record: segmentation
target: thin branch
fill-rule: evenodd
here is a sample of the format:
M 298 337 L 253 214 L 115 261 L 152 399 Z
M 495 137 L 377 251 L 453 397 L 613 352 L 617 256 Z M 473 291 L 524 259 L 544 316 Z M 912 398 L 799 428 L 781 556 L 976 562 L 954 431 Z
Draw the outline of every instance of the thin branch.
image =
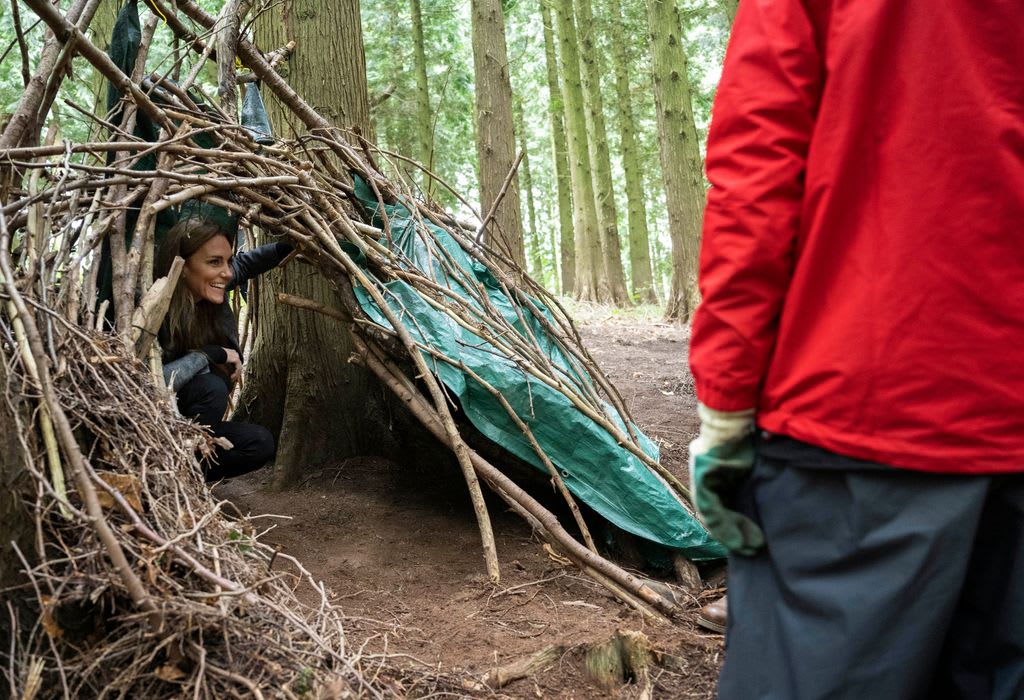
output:
M 24 33 L 21 26 L 20 13 L 17 0 L 11 0 L 11 12 L 12 20 L 15 32 L 15 40 L 19 48 L 21 59 L 21 71 L 24 88 L 28 87 L 31 79 L 30 62 L 27 44 Z
M 479 244 L 484 238 L 486 231 L 488 225 L 495 215 L 498 207 L 506 194 L 511 183 L 525 154 L 525 151 L 520 151 L 517 157 L 509 171 L 498 193 L 498 194 L 480 225 L 476 233 L 476 243 Z

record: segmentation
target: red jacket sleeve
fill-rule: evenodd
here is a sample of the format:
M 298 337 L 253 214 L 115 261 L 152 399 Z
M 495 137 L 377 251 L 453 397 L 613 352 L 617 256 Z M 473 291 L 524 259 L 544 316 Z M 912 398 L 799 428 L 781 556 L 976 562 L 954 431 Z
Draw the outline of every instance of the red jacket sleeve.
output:
M 774 343 L 780 312 L 789 283 L 799 233 L 804 170 L 825 71 L 814 24 L 802 0 L 743 0 L 739 5 L 714 106 L 705 164 L 711 185 L 704 218 L 699 279 L 702 301 L 694 318 L 689 359 L 699 401 L 717 410 L 740 410 L 755 407 Z

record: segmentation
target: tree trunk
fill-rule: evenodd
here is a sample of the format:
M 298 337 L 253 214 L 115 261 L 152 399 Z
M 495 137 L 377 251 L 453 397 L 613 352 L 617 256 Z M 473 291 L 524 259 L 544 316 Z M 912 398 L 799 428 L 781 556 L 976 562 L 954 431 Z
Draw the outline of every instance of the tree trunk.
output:
M 538 232 L 536 210 L 528 146 L 521 107 L 517 104 L 516 115 L 516 129 L 519 139 L 519 147 L 523 155 L 519 170 L 520 189 L 525 194 L 527 215 L 527 227 L 525 233 L 530 264 L 530 275 L 547 287 L 545 269 L 543 262 L 543 244 Z
M 276 483 L 281 485 L 292 482 L 304 472 L 321 464 L 360 454 L 398 454 L 383 389 L 368 371 L 347 362 L 353 346 L 348 329 L 335 319 L 275 303 L 275 293 L 279 291 L 310 299 L 331 308 L 341 308 L 338 292 L 330 288 L 325 278 L 294 262 L 284 270 L 265 275 L 258 282 L 259 331 L 247 372 L 239 412 L 278 434 Z M 286 66 L 288 82 L 323 115 L 338 126 L 357 127 L 369 134 L 368 102 L 358 0 L 287 0 L 257 19 L 256 30 L 260 47 L 277 47 L 296 40 L 296 49 Z M 278 136 L 292 138 L 297 125 L 271 93 L 266 95 L 267 107 Z
M 414 58 L 414 69 L 416 81 L 415 97 L 417 121 L 416 129 L 417 137 L 417 151 L 415 155 L 419 162 L 428 168 L 432 168 L 433 142 L 433 121 L 430 103 L 423 24 L 420 0 L 411 0 Z M 424 197 L 429 201 L 432 197 L 433 185 L 431 178 L 424 172 L 422 181 Z
M 670 258 L 670 251 L 667 253 L 658 235 L 650 237 L 651 243 L 651 248 L 652 270 L 657 291 L 662 294 L 669 288 L 671 280 L 671 272 L 666 276 L 664 268 L 666 258 Z
M 407 117 L 401 109 L 392 104 L 380 103 L 371 108 L 371 112 L 379 114 L 388 113 L 388 117 L 378 116 L 373 120 L 376 127 L 384 126 L 378 132 L 382 141 L 392 151 L 413 156 L 417 153 L 416 136 L 409 131 L 416 131 L 408 126 L 415 117 Z M 386 61 L 385 68 L 388 83 L 387 90 L 394 90 L 400 94 L 406 84 L 406 66 L 397 60 Z M 385 23 L 394 28 L 402 25 L 404 8 L 398 3 L 386 3 L 386 14 Z M 391 32 L 388 39 L 388 49 L 392 55 L 397 56 L 404 54 L 407 37 L 400 32 Z M 388 100 L 398 99 L 393 96 Z M 403 118 L 396 118 L 397 113 Z M 381 99 L 375 95 L 373 99 Z
M 558 256 L 561 275 L 561 294 L 569 294 L 575 286 L 575 251 L 573 239 L 573 215 L 572 188 L 566 142 L 563 92 L 559 82 L 559 72 L 554 40 L 554 28 L 548 0 L 541 0 L 539 4 L 541 12 L 545 47 L 545 58 L 549 98 L 553 157 L 557 194 L 559 221 L 559 246 L 554 249 Z
M 625 43 L 625 28 L 622 18 L 621 0 L 607 0 L 613 25 L 609 33 L 614 68 L 616 97 L 618 105 L 618 123 L 622 154 L 627 203 L 630 276 L 634 298 L 641 303 L 657 303 L 652 273 L 647 215 L 641 161 L 639 157 L 631 93 L 629 83 L 630 66 Z
M 696 305 L 698 294 L 696 279 L 701 225 L 705 196 L 703 173 L 697 134 L 693 118 L 686 56 L 681 41 L 681 22 L 674 0 L 646 0 L 650 35 L 650 45 L 661 160 L 672 245 L 672 280 L 664 319 L 682 324 L 688 321 Z
M 481 213 L 485 215 L 499 198 L 516 158 L 512 106 L 512 94 L 508 68 L 508 58 L 504 22 L 500 0 L 471 0 L 476 116 L 476 138 L 480 189 Z M 525 257 L 518 185 L 513 177 L 500 201 L 491 221 L 487 226 L 486 238 L 493 246 L 525 268 Z
M 90 23 L 89 34 L 92 42 L 100 49 L 106 53 L 109 49 L 111 35 L 116 22 L 118 11 L 117 3 L 101 3 Z M 107 81 L 98 70 L 92 69 L 89 84 L 94 99 L 92 113 L 104 119 L 107 117 Z M 105 133 L 105 127 L 97 124 L 90 127 L 96 140 L 102 140 L 101 133 Z
M 573 294 L 578 299 L 592 301 L 610 301 L 610 291 L 598 272 L 603 266 L 594 196 L 583 93 L 580 71 L 580 62 L 572 0 L 556 0 L 556 23 L 565 110 L 565 120 L 573 204 L 575 260 L 575 269 Z
M 586 112 L 586 118 L 600 242 L 602 251 L 603 263 L 600 273 L 604 275 L 613 302 L 620 306 L 630 304 L 622 264 L 617 215 L 611 171 L 611 165 L 600 80 L 604 67 L 596 40 L 598 32 L 593 19 L 591 0 L 575 0 L 575 4 Z

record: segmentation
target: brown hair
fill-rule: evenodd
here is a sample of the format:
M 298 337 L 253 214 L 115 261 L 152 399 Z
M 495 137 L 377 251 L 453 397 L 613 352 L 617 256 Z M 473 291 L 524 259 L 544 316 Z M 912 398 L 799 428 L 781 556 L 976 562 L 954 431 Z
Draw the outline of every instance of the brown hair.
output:
M 226 341 L 222 332 L 218 331 L 215 321 L 216 306 L 205 301 L 197 302 L 187 290 L 183 275 L 178 280 L 163 326 L 168 336 L 162 341 L 178 352 L 195 349 L 207 344 L 225 345 Z M 206 220 L 190 217 L 180 221 L 168 231 L 158 253 L 155 266 L 156 277 L 167 276 L 175 257 L 187 259 L 207 242 L 218 235 L 224 236 L 233 247 L 233 240 L 220 226 Z

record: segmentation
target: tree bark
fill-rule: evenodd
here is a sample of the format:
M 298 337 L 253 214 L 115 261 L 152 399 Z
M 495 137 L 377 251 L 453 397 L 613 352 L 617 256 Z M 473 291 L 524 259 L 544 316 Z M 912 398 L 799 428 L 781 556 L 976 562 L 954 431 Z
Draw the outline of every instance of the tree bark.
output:
M 276 483 L 280 486 L 292 482 L 309 468 L 355 455 L 375 454 L 398 455 L 396 439 L 388 428 L 391 418 L 379 383 L 367 370 L 348 363 L 353 344 L 348 329 L 337 320 L 275 303 L 277 291 L 313 300 L 332 309 L 342 308 L 338 294 L 323 277 L 296 263 L 258 279 L 258 331 L 238 412 L 278 434 Z M 333 124 L 369 131 L 369 113 L 358 0 L 287 0 L 256 20 L 256 34 L 260 46 L 281 46 L 294 39 L 297 45 L 287 65 L 287 77 L 290 85 Z M 301 129 L 272 93 L 266 95 L 268 112 L 278 136 L 293 138 Z
M 681 22 L 674 0 L 646 0 L 650 35 L 650 46 L 661 160 L 672 245 L 672 283 L 666 305 L 665 320 L 682 324 L 688 322 L 698 300 L 696 279 L 701 225 L 705 198 L 703 171 L 696 129 L 693 118 L 686 56 L 681 41 Z
M 621 0 L 607 0 L 612 23 L 609 34 L 615 78 L 615 90 L 618 109 L 618 120 L 627 202 L 627 217 L 629 248 L 630 274 L 633 297 L 641 303 L 654 303 L 658 301 L 653 282 L 642 167 L 638 152 L 635 121 L 629 82 L 631 67 L 625 43 L 625 27 L 623 22 Z
M 622 264 L 617 215 L 611 171 L 611 163 L 600 80 L 604 69 L 601 53 L 596 40 L 598 32 L 593 17 L 591 0 L 575 0 L 575 4 L 586 112 L 586 120 L 594 186 L 595 202 L 603 264 L 599 272 L 607 282 L 612 301 L 619 306 L 630 304 Z
M 545 279 L 545 267 L 543 263 L 543 245 L 538 233 L 536 211 L 533 189 L 533 185 L 528 146 L 521 107 L 517 105 L 516 114 L 516 129 L 519 139 L 519 147 L 523 155 L 519 171 L 520 189 L 525 194 L 527 217 L 527 226 L 525 231 L 526 247 L 529 257 L 530 275 L 547 287 Z
M 476 110 L 476 139 L 480 190 L 481 212 L 487 212 L 498 199 L 507 178 L 516 160 L 512 105 L 512 93 L 508 68 L 508 57 L 501 0 L 472 0 L 471 4 Z M 486 235 L 492 246 L 504 253 L 521 266 L 525 267 L 525 256 L 518 186 L 514 177 L 498 206 Z
M 416 80 L 415 97 L 417 121 L 416 129 L 417 139 L 417 148 L 416 157 L 420 163 L 429 169 L 432 169 L 433 152 L 433 119 L 431 111 L 423 24 L 420 0 L 411 0 L 414 59 L 414 71 Z M 433 181 L 424 171 L 422 181 L 424 197 L 429 201 L 432 197 Z
M 111 37 L 118 13 L 117 3 L 101 3 L 91 21 L 89 28 L 89 33 L 94 44 L 100 49 L 105 52 L 109 51 Z M 94 103 L 93 114 L 106 118 L 107 108 L 107 81 L 99 71 L 91 67 L 90 86 L 94 96 Z M 90 128 L 98 131 L 103 129 L 103 127 L 94 126 Z
M 565 110 L 565 120 L 573 204 L 575 262 L 573 295 L 578 299 L 592 301 L 610 301 L 610 291 L 598 273 L 603 264 L 599 237 L 591 168 L 577 37 L 572 0 L 555 0 L 556 23 Z
M 559 79 L 559 71 L 555 46 L 553 20 L 548 0 L 540 0 L 539 4 L 541 13 L 545 48 L 545 59 L 549 99 L 549 108 L 559 221 L 559 245 L 556 249 L 561 275 L 559 291 L 563 294 L 571 293 L 575 285 L 575 254 L 573 230 L 573 215 L 572 186 L 567 152 L 563 92 Z
M 403 154 L 409 154 L 415 157 L 418 151 L 417 141 L 419 137 L 415 133 L 415 125 L 409 125 L 413 120 L 419 118 L 415 114 L 411 116 L 405 114 L 403 110 L 394 104 L 396 98 L 390 97 L 390 104 L 380 102 L 370 107 L 378 116 L 375 120 L 375 124 L 381 127 L 380 134 L 381 141 L 392 151 Z M 392 89 L 401 95 L 407 84 L 407 70 L 400 60 L 388 60 L 385 66 L 385 72 L 388 77 L 388 89 Z M 404 9 L 399 2 L 386 3 L 386 23 L 392 27 L 402 26 Z M 389 49 L 396 56 L 401 54 L 406 37 L 394 31 L 389 38 Z M 381 98 L 374 95 L 374 101 Z

